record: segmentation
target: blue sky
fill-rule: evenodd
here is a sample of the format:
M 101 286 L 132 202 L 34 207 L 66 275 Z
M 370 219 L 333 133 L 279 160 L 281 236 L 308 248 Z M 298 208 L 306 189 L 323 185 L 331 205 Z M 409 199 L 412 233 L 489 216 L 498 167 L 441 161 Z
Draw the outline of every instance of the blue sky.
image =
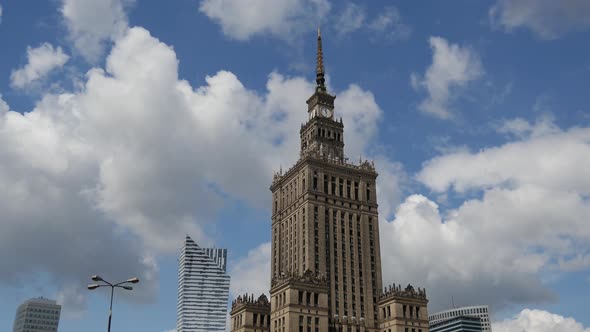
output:
M 384 283 L 412 283 L 428 290 L 430 312 L 448 308 L 452 296 L 457 305 L 490 304 L 495 331 L 584 331 L 590 328 L 590 313 L 585 303 L 590 287 L 590 179 L 590 98 L 587 93 L 590 82 L 590 5 L 582 0 L 528 2 L 521 0 L 431 2 L 407 1 L 261 0 L 242 1 L 216 0 L 143 1 L 139 0 L 79 0 L 25 1 L 0 0 L 0 212 L 0 294 L 0 327 L 10 330 L 17 304 L 32 296 L 56 297 L 65 307 L 59 331 L 102 331 L 107 323 L 107 292 L 84 290 L 90 275 L 98 273 L 115 280 L 137 275 L 143 280 L 131 294 L 116 294 L 113 329 L 165 332 L 175 327 L 177 255 L 186 233 L 202 245 L 228 248 L 232 295 L 268 291 L 270 264 L 269 186 L 273 172 L 293 164 L 299 153 L 298 127 L 307 118 L 305 101 L 313 90 L 316 28 L 321 25 L 329 90 L 336 95 L 336 115 L 344 118 L 346 154 L 354 162 L 361 157 L 375 160 L 379 173 L 378 186 Z M 547 330 L 531 327 L 537 322 Z

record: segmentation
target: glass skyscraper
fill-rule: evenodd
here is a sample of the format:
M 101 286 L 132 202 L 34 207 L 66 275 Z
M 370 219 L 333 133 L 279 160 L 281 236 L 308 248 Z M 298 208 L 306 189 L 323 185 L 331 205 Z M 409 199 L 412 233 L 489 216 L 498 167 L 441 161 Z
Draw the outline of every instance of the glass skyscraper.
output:
M 201 248 L 187 235 L 179 260 L 178 298 L 177 313 L 177 332 L 205 332 L 226 331 L 226 318 L 230 281 L 230 277 L 226 272 L 227 249 L 207 248 Z

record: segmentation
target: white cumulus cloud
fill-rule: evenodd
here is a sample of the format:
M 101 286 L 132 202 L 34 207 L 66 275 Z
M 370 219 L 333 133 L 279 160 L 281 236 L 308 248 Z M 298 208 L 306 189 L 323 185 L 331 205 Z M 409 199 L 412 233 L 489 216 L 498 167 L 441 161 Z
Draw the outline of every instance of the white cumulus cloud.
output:
M 509 31 L 519 28 L 529 28 L 535 35 L 541 39 L 549 40 L 558 38 L 568 32 L 578 30 L 585 30 L 590 28 L 590 2 L 583 0 L 562 0 L 558 1 L 550 0 L 539 0 L 535 1 L 521 0 L 498 0 L 495 5 L 490 8 L 489 12 L 489 16 L 493 26 L 497 26 Z
M 118 37 L 122 36 L 128 27 L 128 20 L 125 11 L 125 6 L 133 2 L 132 0 L 62 0 L 61 12 L 68 30 L 69 37 L 72 41 L 77 51 L 88 61 L 95 63 L 102 56 L 108 43 L 115 41 Z
M 299 33 L 315 29 L 320 19 L 328 13 L 331 6 L 329 0 L 248 0 L 244 1 L 222 0 L 202 0 L 200 4 L 200 11 L 212 20 L 220 24 L 225 35 L 240 40 L 246 40 L 256 35 L 269 34 L 282 39 L 290 40 Z
M 1 117 L 2 113 L 8 112 L 10 108 L 9 109 L 9 105 L 2 99 L 2 94 L 0 94 L 0 115 Z
M 493 330 L 497 332 L 553 332 L 557 331 L 580 332 L 590 332 L 590 328 L 586 328 L 574 319 L 570 317 L 566 317 L 541 310 L 524 309 L 516 317 L 499 322 L 493 324 Z
M 393 221 L 381 223 L 381 251 L 384 283 L 412 283 L 416 286 L 426 287 L 430 301 L 429 308 L 435 312 L 446 307 L 452 295 L 459 304 L 470 305 L 483 302 L 500 309 L 513 303 L 534 303 L 555 300 L 555 295 L 543 286 L 538 274 L 548 259 L 543 253 L 539 254 L 530 253 L 528 248 L 543 244 L 542 240 L 536 241 L 532 234 L 528 239 L 521 239 L 523 226 L 511 232 L 511 223 L 516 222 L 515 218 L 527 214 L 513 201 L 530 192 L 508 192 L 498 191 L 489 193 L 481 200 L 466 201 L 460 208 L 450 212 L 448 217 L 442 217 L 436 203 L 421 195 L 411 195 L 398 208 Z M 504 214 L 494 213 L 495 205 L 512 203 Z M 526 226 L 532 225 L 529 221 L 547 211 L 535 214 L 528 213 Z M 532 198 L 525 204 L 538 204 L 539 200 Z M 579 225 L 570 227 L 569 232 L 581 229 Z M 551 234 L 539 234 L 553 240 Z M 562 203 L 567 206 L 571 208 L 571 202 Z M 573 207 L 580 208 L 574 203 Z
M 516 140 L 475 152 L 464 151 L 450 152 L 426 162 L 416 178 L 438 195 L 454 195 L 465 200 L 443 214 L 436 203 L 421 195 L 410 196 L 398 208 L 392 221 L 382 221 L 381 235 L 383 251 L 384 280 L 388 282 L 415 282 L 428 288 L 433 310 L 444 308 L 451 296 L 462 304 L 471 305 L 484 302 L 499 310 L 515 303 L 524 304 L 556 300 L 556 295 L 543 283 L 545 273 L 560 275 L 574 271 L 587 271 L 590 267 L 590 229 L 587 222 L 590 205 L 587 198 L 590 191 L 590 185 L 585 176 L 590 163 L 590 128 L 572 128 L 564 131 L 545 119 L 532 124 L 522 120 L 509 120 L 504 127 L 519 133 Z
M 266 91 L 259 93 L 244 86 L 234 74 L 224 70 L 207 77 L 204 85 L 196 87 L 178 78 L 178 60 L 172 48 L 153 37 L 144 28 L 131 28 L 119 39 L 106 59 L 105 68 L 91 68 L 79 90 L 43 96 L 31 111 L 23 114 L 4 109 L 0 116 L 0 207 L 3 213 L 0 241 L 0 283 L 16 284 L 44 272 L 59 289 L 62 303 L 83 303 L 72 287 L 84 285 L 89 275 L 100 273 L 106 278 L 117 279 L 138 275 L 142 280 L 142 291 L 127 296 L 130 301 L 153 301 L 157 289 L 158 267 L 155 260 L 158 255 L 175 252 L 187 232 L 200 243 L 209 243 L 203 226 L 214 221 L 226 196 L 256 207 L 266 206 L 268 195 L 266 185 L 280 165 L 293 164 L 298 155 L 300 124 L 307 119 L 305 100 L 313 93 L 314 83 L 300 77 L 286 77 L 273 71 L 268 77 Z M 371 93 L 352 84 L 347 90 L 335 92 L 344 97 L 336 103 L 346 126 L 352 127 L 347 138 L 355 142 L 347 151 L 364 150 L 374 135 L 381 112 Z M 37 252 L 51 250 L 56 255 L 40 258 Z M 354 129 L 353 121 L 365 123 L 366 129 Z
M 245 294 L 253 294 L 257 297 L 264 292 L 269 297 L 271 269 L 271 242 L 266 242 L 249 251 L 246 256 L 238 260 L 230 269 L 229 273 L 232 277 L 232 281 L 230 286 L 230 290 L 232 298 Z
M 468 47 L 449 43 L 446 39 L 439 37 L 431 37 L 429 40 L 430 46 L 433 52 L 432 64 L 427 69 L 423 77 L 415 73 L 411 74 L 411 85 L 417 90 L 425 89 L 428 94 L 427 98 L 418 105 L 419 110 L 443 119 L 449 118 L 453 116 L 453 112 L 450 107 L 451 103 L 457 96 L 461 89 L 469 83 L 481 77 L 483 73 L 483 68 L 478 56 L 473 50 Z
M 27 64 L 22 68 L 12 71 L 11 76 L 11 86 L 18 88 L 24 88 L 28 86 L 32 83 L 42 79 L 50 73 L 55 70 L 62 68 L 69 59 L 68 55 L 64 53 L 61 47 L 56 48 L 52 45 L 48 43 L 44 43 L 35 48 L 27 47 Z
M 573 190 L 585 195 L 590 194 L 590 179 L 585 175 L 590 163 L 590 129 L 575 127 L 568 130 L 561 130 L 548 121 L 540 121 L 533 125 L 522 120 L 509 120 L 503 127 L 520 133 L 527 132 L 531 135 L 498 147 L 490 147 L 477 152 L 465 151 L 443 155 L 428 161 L 417 178 L 434 190 L 441 192 L 451 188 L 459 192 L 476 189 L 489 188 L 496 186 L 515 186 L 527 184 L 539 186 L 553 190 Z

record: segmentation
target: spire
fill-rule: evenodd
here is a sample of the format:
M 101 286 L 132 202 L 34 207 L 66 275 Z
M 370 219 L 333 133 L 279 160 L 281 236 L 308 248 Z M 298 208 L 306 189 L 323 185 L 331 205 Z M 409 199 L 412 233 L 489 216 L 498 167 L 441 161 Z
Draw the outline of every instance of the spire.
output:
M 320 28 L 318 26 L 317 49 L 317 55 L 316 78 L 316 92 L 326 92 L 325 84 L 323 57 L 322 44 Z

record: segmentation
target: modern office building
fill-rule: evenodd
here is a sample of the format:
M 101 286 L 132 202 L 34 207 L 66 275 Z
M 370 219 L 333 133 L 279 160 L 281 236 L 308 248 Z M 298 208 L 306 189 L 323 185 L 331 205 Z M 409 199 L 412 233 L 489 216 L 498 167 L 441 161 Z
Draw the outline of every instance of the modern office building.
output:
M 481 320 L 481 330 L 484 332 L 492 332 L 491 323 L 489 317 L 489 309 L 487 305 L 479 305 L 477 306 L 469 306 L 457 308 L 452 309 L 439 312 L 429 315 L 429 323 L 431 327 L 443 321 L 462 316 L 467 316 L 476 317 Z
M 230 281 L 230 277 L 226 272 L 227 249 L 207 248 L 201 248 L 187 235 L 179 260 L 177 323 L 177 332 L 213 332 L 226 330 L 226 316 Z
M 38 332 L 57 331 L 58 329 L 61 310 L 61 306 L 55 303 L 57 301 L 46 299 L 41 297 L 27 300 L 18 307 L 15 318 L 13 328 L 13 332 Z
M 441 321 L 435 324 L 430 324 L 430 332 L 483 332 L 482 323 L 480 318 L 473 316 L 458 316 L 452 318 Z

